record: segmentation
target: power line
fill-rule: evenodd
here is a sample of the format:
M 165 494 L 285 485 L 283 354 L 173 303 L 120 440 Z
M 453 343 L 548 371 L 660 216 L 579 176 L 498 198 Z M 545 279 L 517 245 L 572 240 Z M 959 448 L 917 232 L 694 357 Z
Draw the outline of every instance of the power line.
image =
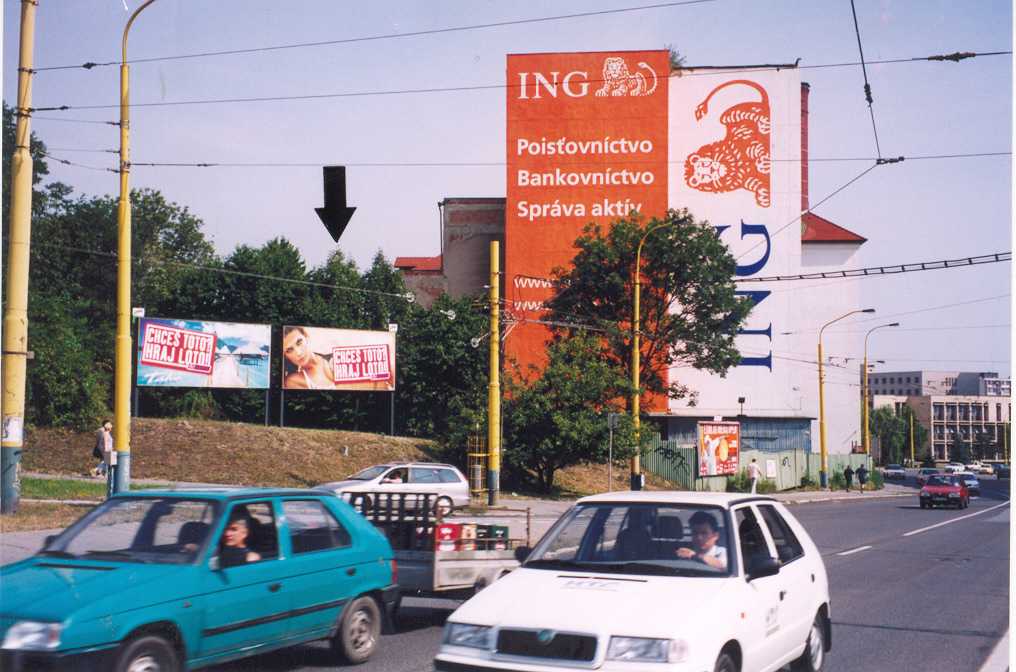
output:
M 115 121 L 91 120 L 66 118 L 39 116 L 34 116 L 31 118 L 35 121 L 50 121 L 70 123 L 95 124 L 119 126 L 119 122 Z
M 117 169 L 105 167 L 93 166 L 79 163 L 57 157 L 46 152 L 40 152 L 42 156 L 61 164 L 75 167 L 95 171 L 119 173 Z
M 520 84 L 496 84 L 492 85 L 466 85 L 442 87 L 344 92 L 313 94 L 249 97 L 132 103 L 131 108 L 172 107 L 195 105 L 295 101 L 317 100 L 436 93 L 448 93 L 493 90 L 509 90 L 519 88 Z M 104 104 L 102 105 L 74 105 L 42 106 L 30 108 L 31 112 L 82 110 L 118 109 L 120 104 Z M 749 68 L 749 71 L 798 67 L 793 65 Z M 592 84 L 603 82 L 601 78 L 585 78 L 584 82 Z M 902 60 L 917 61 L 935 60 L 933 56 Z M 973 55 L 1002 55 L 1010 52 L 994 52 Z M 686 73 L 681 76 L 692 76 L 711 73 Z M 858 65 L 855 63 L 843 65 Z
M 963 258 L 924 262 L 877 266 L 839 271 L 832 271 L 804 274 L 743 278 L 737 282 L 771 282 L 858 277 L 876 277 L 882 275 L 891 275 L 903 273 L 964 267 L 992 263 L 1011 261 L 1012 252 L 1000 252 Z
M 864 82 L 864 87 L 865 99 L 867 103 L 871 119 L 877 156 L 880 160 L 882 157 L 873 108 L 873 98 L 869 81 L 867 75 L 865 62 L 854 0 L 850 0 L 854 26 L 856 36 Z
M 128 64 L 135 64 L 266 52 L 377 41 L 479 30 L 502 27 L 568 20 L 578 18 L 619 14 L 707 3 L 716 0 L 684 0 L 681 1 L 551 16 L 458 26 L 398 33 L 392 33 L 324 41 L 308 42 L 229 50 L 202 52 L 128 60 Z M 120 61 L 94 62 L 36 68 L 32 72 L 50 71 L 83 68 L 88 69 L 121 65 Z
M 868 323 L 875 321 L 881 321 L 889 318 L 930 312 L 1002 299 L 1010 297 L 1010 293 L 1003 294 L 952 303 L 926 307 L 909 311 L 881 315 L 877 317 L 854 321 L 853 325 Z M 819 329 L 813 329 L 799 330 L 791 332 L 784 332 L 780 335 L 795 335 L 807 333 L 817 333 Z M 830 329 L 828 333 L 846 333 L 842 330 Z

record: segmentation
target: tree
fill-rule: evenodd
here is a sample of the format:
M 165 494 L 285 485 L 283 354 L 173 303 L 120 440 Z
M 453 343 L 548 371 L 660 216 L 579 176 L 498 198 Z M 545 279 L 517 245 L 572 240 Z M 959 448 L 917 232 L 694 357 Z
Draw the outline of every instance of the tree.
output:
M 531 386 L 514 388 L 504 411 L 504 457 L 507 464 L 517 470 L 529 470 L 535 474 L 538 488 L 545 493 L 552 489 L 556 470 L 583 462 L 602 462 L 606 460 L 608 441 L 607 413 L 616 410 L 616 391 L 625 387 L 625 379 L 601 355 L 601 346 L 598 337 L 588 334 L 576 334 L 573 338 L 559 340 L 549 345 L 547 366 Z M 619 458 L 624 455 L 623 446 L 632 446 L 634 442 L 633 426 L 627 421 L 615 434 L 615 445 L 619 447 Z
M 887 406 L 877 408 L 869 415 L 870 431 L 879 439 L 883 461 L 889 463 L 902 463 L 905 456 L 909 459 L 910 451 L 910 418 L 914 413 L 910 406 L 903 405 L 899 411 Z M 928 433 L 919 423 L 914 415 L 913 427 L 914 435 L 915 458 L 924 452 L 923 447 L 927 443 Z
M 660 227 L 645 238 L 642 253 L 641 331 L 643 335 L 640 386 L 645 390 L 677 399 L 695 393 L 676 381 L 667 381 L 664 372 L 676 367 L 695 367 L 722 375 L 741 360 L 734 340 L 753 304 L 738 295 L 734 282 L 736 262 L 710 223 L 697 221 L 687 210 L 670 210 L 662 220 L 654 218 L 644 225 L 640 217 L 618 220 L 605 233 L 598 224 L 589 224 L 574 245 L 578 250 L 571 269 L 554 269 L 558 290 L 547 306 L 556 316 L 602 329 L 599 345 L 603 360 L 630 379 L 631 340 L 630 331 L 633 315 L 633 266 L 639 241 L 650 228 Z M 578 332 L 574 326 L 554 327 L 557 338 L 571 338 Z
M 996 456 L 998 445 L 994 440 L 990 433 L 982 430 L 975 433 L 973 442 L 972 451 L 973 455 L 976 460 L 992 459 Z

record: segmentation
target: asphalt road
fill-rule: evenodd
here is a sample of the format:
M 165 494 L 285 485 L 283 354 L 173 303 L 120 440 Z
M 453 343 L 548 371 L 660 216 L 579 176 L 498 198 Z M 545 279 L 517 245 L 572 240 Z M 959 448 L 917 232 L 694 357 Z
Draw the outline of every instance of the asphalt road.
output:
M 830 579 L 833 623 L 833 649 L 825 667 L 828 672 L 863 670 L 949 670 L 957 672 L 978 671 L 1008 628 L 1010 507 L 1006 504 L 1010 481 L 982 480 L 983 492 L 966 510 L 919 509 L 916 484 L 913 499 L 903 498 L 805 504 L 791 507 L 822 551 Z M 438 649 L 443 623 L 455 606 L 454 602 L 406 599 L 398 633 L 383 636 L 376 656 L 356 670 L 364 672 L 419 672 L 433 670 L 431 660 Z M 263 671 L 290 672 L 336 669 L 324 645 L 314 644 L 213 668 L 217 672 Z

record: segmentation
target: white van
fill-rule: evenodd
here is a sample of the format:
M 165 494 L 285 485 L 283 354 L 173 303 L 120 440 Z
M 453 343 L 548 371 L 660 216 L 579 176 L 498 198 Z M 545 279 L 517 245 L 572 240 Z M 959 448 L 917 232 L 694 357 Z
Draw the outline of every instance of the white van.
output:
M 772 498 L 739 494 L 682 492 L 618 492 L 580 499 L 547 533 L 519 568 L 474 596 L 449 616 L 435 666 L 437 672 L 500 670 L 662 670 L 771 671 L 793 662 L 796 669 L 820 670 L 831 647 L 831 622 L 827 576 L 821 555 L 803 527 L 782 504 Z

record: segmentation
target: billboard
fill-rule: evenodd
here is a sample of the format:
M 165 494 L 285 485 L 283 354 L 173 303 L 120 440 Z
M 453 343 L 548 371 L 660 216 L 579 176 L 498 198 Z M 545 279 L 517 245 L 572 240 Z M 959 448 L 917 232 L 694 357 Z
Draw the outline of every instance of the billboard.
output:
M 153 318 L 140 319 L 137 360 L 137 385 L 151 387 L 193 387 L 267 389 L 270 381 L 271 325 L 248 324 Z
M 669 54 L 668 50 L 632 52 L 562 53 L 509 55 L 507 61 L 507 195 L 505 225 L 505 295 L 510 313 L 521 321 L 505 344 L 507 355 L 526 369 L 528 364 L 543 364 L 548 332 L 538 321 L 547 318 L 543 303 L 552 296 L 551 269 L 569 266 L 575 252 L 574 243 L 589 222 L 605 224 L 628 216 L 633 209 L 648 217 L 664 215 L 667 207 L 668 159 L 668 108 Z
M 698 422 L 698 477 L 733 475 L 737 473 L 739 465 L 739 453 L 740 425 L 736 422 Z
M 374 331 L 324 328 L 301 326 L 283 326 L 283 347 L 283 389 L 290 390 L 303 389 L 365 391 L 395 391 L 395 334 L 387 331 Z

